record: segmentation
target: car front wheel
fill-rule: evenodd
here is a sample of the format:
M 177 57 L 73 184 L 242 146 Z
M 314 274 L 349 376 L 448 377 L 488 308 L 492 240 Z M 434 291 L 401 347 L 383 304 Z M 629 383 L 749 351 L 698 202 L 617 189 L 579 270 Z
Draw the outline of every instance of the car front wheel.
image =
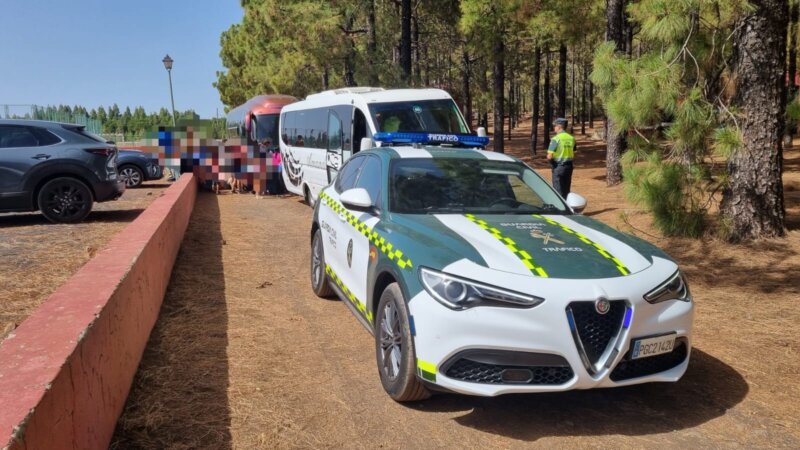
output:
M 144 176 L 142 171 L 138 168 L 130 165 L 126 165 L 119 169 L 119 174 L 122 180 L 124 180 L 127 188 L 133 188 L 138 187 L 142 184 Z
M 377 311 L 375 336 L 376 346 L 376 358 L 381 381 L 384 388 L 391 398 L 399 402 L 418 401 L 430 397 L 430 392 L 416 376 L 416 365 L 415 352 L 409 324 L 407 304 L 397 283 L 392 283 L 386 288 L 381 296 Z
M 53 223 L 74 223 L 83 220 L 91 211 L 93 199 L 90 189 L 82 182 L 74 178 L 63 177 L 50 180 L 40 189 L 37 199 L 39 208 L 44 216 Z

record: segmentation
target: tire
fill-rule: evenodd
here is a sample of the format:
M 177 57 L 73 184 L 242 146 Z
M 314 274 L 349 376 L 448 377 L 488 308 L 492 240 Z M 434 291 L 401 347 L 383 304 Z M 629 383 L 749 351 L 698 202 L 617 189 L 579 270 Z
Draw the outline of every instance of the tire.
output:
M 310 190 L 307 186 L 304 189 L 304 201 L 307 205 L 313 209 L 315 205 L 315 203 L 311 195 Z
M 397 283 L 392 283 L 384 291 L 381 296 L 376 316 L 375 340 L 376 344 L 376 360 L 382 385 L 391 398 L 399 402 L 406 402 L 423 400 L 429 398 L 431 393 L 416 376 L 416 360 L 413 339 L 410 332 L 407 304 Z
M 314 292 L 318 297 L 325 298 L 333 298 L 334 292 L 330 284 L 329 279 L 325 271 L 325 265 L 324 250 L 321 230 L 318 229 L 315 233 L 312 240 L 311 262 L 310 266 L 311 272 L 310 276 L 312 288 Z
M 144 180 L 144 175 L 142 171 L 137 167 L 133 165 L 124 165 L 118 169 L 120 177 L 125 181 L 127 188 L 135 188 L 140 186 Z
M 68 177 L 61 177 L 50 180 L 41 187 L 37 196 L 37 205 L 44 216 L 53 223 L 74 223 L 82 221 L 91 211 L 93 202 L 93 196 L 88 186 L 79 180 Z

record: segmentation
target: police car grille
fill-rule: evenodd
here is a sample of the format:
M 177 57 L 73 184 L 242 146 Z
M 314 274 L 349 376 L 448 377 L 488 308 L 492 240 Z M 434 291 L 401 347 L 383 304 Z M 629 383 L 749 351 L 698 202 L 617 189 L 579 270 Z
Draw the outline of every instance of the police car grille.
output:
M 600 314 L 596 311 L 595 302 L 573 302 L 569 306 L 572 312 L 577 333 L 585 352 L 586 356 L 592 364 L 597 363 L 611 341 L 618 333 L 622 324 L 626 308 L 625 302 L 620 300 L 610 302 L 610 310 L 605 314 Z
M 685 341 L 680 341 L 675 343 L 675 347 L 672 352 L 645 358 L 633 360 L 628 359 L 629 355 L 616 366 L 610 377 L 612 381 L 620 381 L 645 376 L 656 374 L 673 368 L 684 362 L 687 356 L 688 350 Z
M 482 363 L 463 358 L 457 361 L 447 369 L 446 376 L 458 380 L 478 383 L 499 384 L 557 385 L 563 384 L 572 379 L 574 375 L 572 369 L 567 366 L 534 366 L 530 367 L 518 366 L 508 366 Z M 526 382 L 511 382 L 506 380 L 504 376 L 505 370 L 514 371 L 530 370 L 530 380 Z

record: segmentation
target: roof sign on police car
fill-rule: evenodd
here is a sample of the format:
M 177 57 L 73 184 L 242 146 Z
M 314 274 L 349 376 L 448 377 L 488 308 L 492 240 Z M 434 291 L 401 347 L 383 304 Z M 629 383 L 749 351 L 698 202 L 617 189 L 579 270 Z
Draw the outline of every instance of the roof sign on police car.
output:
M 489 138 L 464 134 L 438 133 L 422 133 L 400 132 L 379 132 L 372 137 L 375 141 L 387 144 L 427 144 L 431 145 L 444 144 L 449 144 L 467 147 L 477 147 L 482 148 L 489 144 Z

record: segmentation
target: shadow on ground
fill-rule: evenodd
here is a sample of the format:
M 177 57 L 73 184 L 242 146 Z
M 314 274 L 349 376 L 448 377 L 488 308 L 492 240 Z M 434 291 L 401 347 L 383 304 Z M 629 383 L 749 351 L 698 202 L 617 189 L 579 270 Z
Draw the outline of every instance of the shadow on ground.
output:
M 108 210 L 92 211 L 82 223 L 121 223 L 130 222 L 137 218 L 144 210 L 143 207 L 124 210 Z M 0 215 L 0 228 L 4 228 L 19 227 L 35 225 L 51 225 L 58 226 L 45 218 L 42 214 L 36 212 L 34 213 L 28 213 Z
M 669 239 L 662 247 L 668 250 L 669 254 L 675 258 L 690 280 L 696 280 L 711 286 L 752 289 L 764 294 L 781 293 L 800 293 L 800 285 L 797 281 L 800 273 L 800 265 L 791 262 L 798 253 L 782 239 L 757 241 L 735 247 L 720 244 L 714 240 L 697 241 L 689 239 L 676 239 Z M 768 257 L 777 263 L 771 265 L 769 270 L 764 270 L 752 262 L 756 258 Z
M 489 433 L 526 441 L 533 441 L 550 436 L 645 435 L 670 432 L 694 427 L 721 416 L 745 398 L 749 388 L 743 377 L 731 367 L 719 360 L 697 349 L 693 349 L 689 369 L 678 383 L 653 383 L 628 387 L 547 394 L 510 395 L 493 398 L 486 398 L 452 395 L 438 395 L 427 401 L 409 406 L 422 411 L 443 412 L 466 412 L 454 420 L 460 425 Z
M 228 342 L 227 328 L 228 324 L 222 256 L 222 239 L 218 200 L 215 195 L 200 193 L 175 265 L 159 318 L 152 332 L 123 412 L 118 422 L 110 449 L 146 448 L 205 448 L 224 449 L 231 448 L 230 411 L 227 393 L 229 382 L 227 350 Z

